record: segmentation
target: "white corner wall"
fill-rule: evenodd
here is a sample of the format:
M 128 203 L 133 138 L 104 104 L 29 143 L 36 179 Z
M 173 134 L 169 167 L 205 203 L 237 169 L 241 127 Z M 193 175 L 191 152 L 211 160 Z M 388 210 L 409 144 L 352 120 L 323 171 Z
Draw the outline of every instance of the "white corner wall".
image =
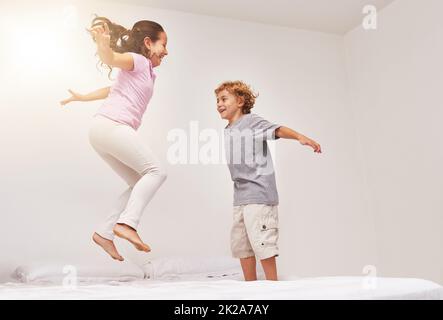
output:
M 378 261 L 377 272 L 381 276 L 426 278 L 443 284 L 443 195 L 443 145 L 441 141 L 443 137 L 441 122 L 443 111 L 442 85 L 443 81 L 443 21 L 441 17 L 443 2 L 439 0 L 397 0 L 379 13 L 378 30 L 366 31 L 359 27 L 345 35 L 346 61 L 349 99 L 348 106 L 357 134 L 369 200 L 369 213 L 375 217 Z

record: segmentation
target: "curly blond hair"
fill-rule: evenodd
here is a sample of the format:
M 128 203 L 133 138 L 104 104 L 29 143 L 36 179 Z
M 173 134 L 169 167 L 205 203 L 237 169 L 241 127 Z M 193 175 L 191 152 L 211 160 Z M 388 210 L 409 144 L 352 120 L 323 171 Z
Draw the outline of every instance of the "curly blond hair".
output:
M 258 96 L 258 93 L 254 93 L 250 87 L 250 86 L 245 83 L 241 81 L 225 81 L 215 89 L 216 96 L 220 91 L 226 90 L 230 93 L 234 95 L 243 99 L 244 103 L 242 109 L 243 114 L 247 114 L 251 112 L 251 110 L 254 106 L 255 100 Z

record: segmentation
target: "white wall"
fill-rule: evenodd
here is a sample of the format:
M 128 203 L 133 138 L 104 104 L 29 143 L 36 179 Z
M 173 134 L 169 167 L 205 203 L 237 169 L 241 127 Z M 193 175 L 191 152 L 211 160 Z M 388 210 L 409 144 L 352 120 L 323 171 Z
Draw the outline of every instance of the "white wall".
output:
M 158 75 L 155 92 L 139 132 L 167 166 L 169 177 L 146 211 L 140 227 L 141 236 L 154 248 L 149 256 L 137 255 L 131 248 L 120 242 L 124 256 L 133 259 L 181 254 L 228 255 L 232 208 L 232 184 L 226 165 L 169 165 L 165 159 L 168 148 L 167 133 L 174 128 L 188 129 L 190 120 L 198 120 L 200 128 L 222 129 L 225 125 L 215 110 L 214 88 L 224 80 L 243 79 L 260 92 L 255 111 L 269 120 L 289 126 L 321 143 L 324 154 L 319 155 L 293 141 L 279 141 L 276 150 L 277 181 L 280 195 L 281 253 L 279 264 L 282 273 L 305 276 L 360 275 L 365 264 L 377 264 L 376 255 L 375 227 L 366 196 L 365 180 L 357 152 L 353 119 L 346 107 L 346 85 L 343 37 L 141 7 L 96 3 L 79 5 L 79 21 L 77 27 L 51 29 L 59 41 L 56 46 L 44 41 L 35 43 L 29 50 L 40 54 L 36 63 L 25 54 L 17 61 L 16 46 L 6 47 L 2 61 L 0 113 L 2 124 L 0 131 L 2 156 L 0 194 L 0 210 L 2 218 L 0 273 L 6 275 L 18 265 L 37 260 L 50 260 L 56 257 L 74 264 L 79 261 L 103 261 L 108 259 L 90 240 L 94 227 L 105 217 L 112 202 L 125 188 L 125 184 L 94 152 L 88 143 L 87 134 L 91 118 L 100 103 L 72 104 L 62 109 L 57 102 L 65 97 L 67 87 L 85 92 L 108 84 L 106 73 L 100 74 L 95 68 L 94 46 L 84 30 L 94 12 L 106 16 L 128 27 L 141 18 L 161 22 L 169 36 L 169 55 L 156 71 Z M 12 18 L 1 23 L 23 23 L 37 18 L 42 26 L 60 18 L 61 5 L 52 4 L 46 8 L 40 3 L 37 9 L 29 5 L 20 10 L 10 5 L 1 12 Z M 50 65 L 42 51 L 52 55 Z M 45 12 L 44 19 L 39 12 Z
M 347 70 L 350 98 L 349 108 L 360 144 L 360 153 L 364 166 L 371 214 L 375 215 L 378 256 L 378 274 L 385 276 L 397 276 L 426 278 L 443 284 L 443 241 L 442 237 L 443 217 L 443 203 L 441 193 L 443 185 L 443 170 L 441 166 L 443 155 L 441 120 L 443 116 L 441 88 L 443 81 L 443 43 L 443 21 L 441 17 L 443 2 L 439 0 L 404 0 L 395 2 L 383 10 L 379 16 L 378 29 L 374 31 L 366 31 L 359 27 L 345 36 Z

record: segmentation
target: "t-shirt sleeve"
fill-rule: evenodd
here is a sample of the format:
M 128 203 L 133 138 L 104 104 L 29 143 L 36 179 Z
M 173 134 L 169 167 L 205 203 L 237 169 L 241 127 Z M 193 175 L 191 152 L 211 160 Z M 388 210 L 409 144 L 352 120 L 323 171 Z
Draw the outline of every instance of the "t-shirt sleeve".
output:
M 276 140 L 280 138 L 274 134 L 276 130 L 281 127 L 281 125 L 275 124 L 270 122 L 259 116 L 255 114 L 251 114 L 250 121 L 250 126 L 254 132 L 254 136 L 259 137 L 260 137 L 265 140 Z
M 137 73 L 142 71 L 149 67 L 149 62 L 148 62 L 146 57 L 140 54 L 139 54 L 132 52 L 128 52 L 132 55 L 134 62 L 134 67 L 132 71 L 130 72 L 134 72 Z

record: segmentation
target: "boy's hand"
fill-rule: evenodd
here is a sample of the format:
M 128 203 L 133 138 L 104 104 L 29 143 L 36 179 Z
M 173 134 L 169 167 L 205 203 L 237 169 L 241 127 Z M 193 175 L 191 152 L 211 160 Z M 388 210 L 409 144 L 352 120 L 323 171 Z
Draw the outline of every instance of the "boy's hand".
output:
M 68 98 L 61 101 L 60 102 L 61 105 L 63 106 L 70 102 L 75 101 L 83 101 L 83 95 L 80 94 L 73 91 L 69 89 L 68 91 L 71 93 L 71 97 Z
M 313 140 L 308 138 L 304 136 L 300 138 L 299 141 L 302 145 L 307 145 L 313 148 L 315 153 L 321 153 L 321 148 L 319 144 Z

